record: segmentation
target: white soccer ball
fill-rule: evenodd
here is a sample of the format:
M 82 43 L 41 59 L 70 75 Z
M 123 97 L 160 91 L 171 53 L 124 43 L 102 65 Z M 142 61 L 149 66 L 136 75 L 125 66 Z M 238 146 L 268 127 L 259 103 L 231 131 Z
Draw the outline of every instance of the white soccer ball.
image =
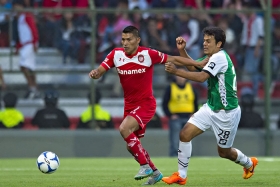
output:
M 49 151 L 44 151 L 46 152 L 41 153 L 38 158 L 37 161 L 37 166 L 39 170 L 43 173 L 48 174 L 50 174 L 56 171 L 58 168 L 60 164 L 58 156 L 54 153 Z

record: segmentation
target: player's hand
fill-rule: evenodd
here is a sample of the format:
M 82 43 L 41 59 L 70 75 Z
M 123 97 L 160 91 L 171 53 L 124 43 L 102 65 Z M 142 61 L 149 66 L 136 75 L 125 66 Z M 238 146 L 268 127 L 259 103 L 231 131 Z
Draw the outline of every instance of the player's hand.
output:
M 176 74 L 177 69 L 175 65 L 173 63 L 169 62 L 165 63 L 165 71 L 166 71 L 172 74 Z
M 209 57 L 206 57 L 205 59 L 197 63 L 195 66 L 201 69 L 203 69 L 206 64 L 208 63 L 209 59 Z
M 96 69 L 92 70 L 89 74 L 89 77 L 93 79 L 96 79 L 100 78 L 101 75 L 100 74 L 98 70 Z
M 177 49 L 180 50 L 181 50 L 185 49 L 186 45 L 186 42 L 184 38 L 182 37 L 177 37 L 176 40 Z

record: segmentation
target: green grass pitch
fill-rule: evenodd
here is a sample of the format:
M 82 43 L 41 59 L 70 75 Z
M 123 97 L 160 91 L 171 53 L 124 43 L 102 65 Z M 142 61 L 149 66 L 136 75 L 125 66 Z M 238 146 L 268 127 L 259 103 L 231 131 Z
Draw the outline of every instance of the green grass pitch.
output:
M 147 180 L 135 181 L 133 177 L 138 172 L 139 166 L 133 158 L 60 158 L 60 166 L 56 172 L 52 174 L 44 174 L 39 171 L 36 166 L 36 158 L 31 159 L 0 159 L 0 187 L 138 187 Z M 245 180 L 241 177 L 243 172 L 242 167 L 230 161 L 216 157 L 192 157 L 189 165 L 187 186 L 194 187 L 237 187 L 241 186 L 246 187 L 280 187 L 280 158 L 276 158 L 260 157 L 258 165 L 252 178 Z M 152 158 L 153 161 L 162 172 L 165 177 L 177 170 L 177 158 L 169 158 L 161 157 L 159 158 Z M 153 186 L 169 186 L 161 181 Z M 174 183 L 172 186 L 181 186 Z

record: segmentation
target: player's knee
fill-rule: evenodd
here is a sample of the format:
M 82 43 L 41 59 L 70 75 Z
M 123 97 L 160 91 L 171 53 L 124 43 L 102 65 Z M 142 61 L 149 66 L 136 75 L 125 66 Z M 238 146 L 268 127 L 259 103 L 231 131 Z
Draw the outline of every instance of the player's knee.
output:
M 220 149 L 219 148 L 218 153 L 221 158 L 230 158 L 230 151 L 227 149 Z
M 119 127 L 119 131 L 122 136 L 124 135 L 127 130 L 126 129 L 124 126 L 120 125 Z
M 183 129 L 180 131 L 180 141 L 185 142 L 190 142 L 192 138 L 193 137 L 189 134 L 191 133 L 189 133 Z

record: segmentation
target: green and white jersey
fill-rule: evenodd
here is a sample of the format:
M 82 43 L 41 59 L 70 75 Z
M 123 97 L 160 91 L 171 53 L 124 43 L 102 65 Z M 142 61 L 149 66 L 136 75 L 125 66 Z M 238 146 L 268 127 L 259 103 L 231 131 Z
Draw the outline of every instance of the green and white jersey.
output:
M 236 76 L 235 69 L 231 60 L 228 54 L 224 50 L 220 50 L 220 51 L 212 55 L 207 63 L 202 70 L 209 73 L 210 77 L 207 82 L 208 82 L 208 97 L 207 104 L 213 111 L 222 109 L 226 110 L 230 110 L 234 109 L 238 107 L 237 87 L 236 80 Z M 198 60 L 198 61 L 202 61 L 205 57 Z

